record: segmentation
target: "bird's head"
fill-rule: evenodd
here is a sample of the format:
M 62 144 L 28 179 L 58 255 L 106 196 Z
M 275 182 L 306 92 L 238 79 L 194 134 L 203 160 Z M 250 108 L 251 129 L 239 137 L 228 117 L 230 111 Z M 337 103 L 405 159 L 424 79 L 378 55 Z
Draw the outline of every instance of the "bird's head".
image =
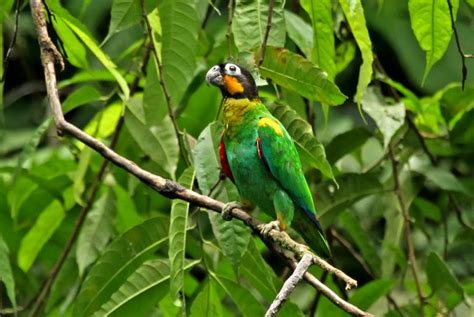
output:
M 210 84 L 214 85 L 220 88 L 224 98 L 233 98 L 238 99 L 247 98 L 251 100 L 259 98 L 256 84 L 250 72 L 241 66 L 231 63 L 225 63 L 216 65 L 210 68 L 206 75 L 206 81 Z

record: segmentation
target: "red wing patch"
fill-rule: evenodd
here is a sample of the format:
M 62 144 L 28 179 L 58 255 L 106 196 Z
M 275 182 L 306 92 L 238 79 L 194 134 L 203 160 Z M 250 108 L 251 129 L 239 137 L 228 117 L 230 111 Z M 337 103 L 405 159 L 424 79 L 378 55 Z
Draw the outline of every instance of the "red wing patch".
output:
M 260 137 L 257 137 L 256 144 L 257 149 L 257 153 L 259 158 L 265 166 L 266 169 L 270 172 L 271 172 L 268 165 L 263 156 L 263 153 L 261 147 L 261 142 Z
M 234 179 L 233 175 L 228 162 L 226 152 L 225 145 L 223 137 L 222 136 L 221 141 L 219 147 L 219 155 L 222 171 L 226 177 L 227 177 L 233 182 L 235 182 Z

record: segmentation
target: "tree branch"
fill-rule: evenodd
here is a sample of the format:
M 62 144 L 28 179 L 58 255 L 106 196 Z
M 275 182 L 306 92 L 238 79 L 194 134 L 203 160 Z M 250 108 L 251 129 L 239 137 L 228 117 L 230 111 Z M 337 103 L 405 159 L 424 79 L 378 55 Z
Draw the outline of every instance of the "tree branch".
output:
M 265 317 L 271 317 L 275 316 L 283 304 L 285 302 L 297 285 L 309 268 L 312 263 L 313 263 L 311 255 L 307 253 L 302 257 L 300 261 L 296 266 L 294 271 L 290 277 L 286 280 L 280 291 L 273 302 L 270 306 L 265 315 Z
M 409 263 L 415 282 L 418 297 L 420 304 L 420 316 L 424 316 L 424 310 L 425 298 L 422 290 L 417 266 L 417 262 L 413 243 L 413 239 L 411 231 L 411 223 L 406 205 L 402 191 L 397 164 L 393 151 L 391 143 L 389 146 L 389 157 L 392 164 L 392 171 L 393 177 L 395 184 L 394 190 L 399 202 L 400 207 L 404 221 L 404 228 L 405 236 L 407 244 Z
M 226 35 L 227 41 L 228 57 L 229 59 L 232 55 L 232 32 L 231 30 L 233 18 L 233 12 L 234 0 L 229 0 L 228 5 L 228 15 L 227 28 Z
M 268 16 L 266 28 L 263 41 L 261 47 L 260 55 L 259 58 L 257 66 L 260 67 L 263 62 L 265 54 L 267 44 L 270 31 L 271 30 L 272 22 L 273 11 L 275 0 L 269 0 L 268 11 Z
M 447 0 L 451 21 L 452 28 L 455 38 L 455 40 L 460 57 L 461 55 L 462 83 L 462 88 L 464 91 L 465 83 L 467 78 L 468 70 L 466 64 L 466 58 L 474 58 L 474 54 L 465 54 L 462 48 L 457 30 L 456 26 L 455 25 L 455 20 L 451 0 Z
M 120 155 L 106 145 L 65 120 L 59 99 L 56 81 L 56 73 L 54 65 L 57 59 L 56 50 L 48 35 L 43 13 L 44 9 L 41 0 L 30 0 L 31 10 L 38 35 L 41 51 L 41 57 L 45 78 L 48 98 L 56 126 L 59 132 L 67 133 L 96 151 L 109 161 L 133 175 L 159 193 L 164 196 L 173 199 L 178 198 L 206 209 L 221 213 L 225 204 L 212 198 L 187 189 L 175 182 L 149 172 L 141 168 L 131 161 Z M 232 217 L 240 220 L 253 230 L 263 241 L 271 244 L 280 249 L 286 249 L 294 253 L 297 258 L 301 258 L 306 254 L 311 257 L 313 262 L 325 270 L 334 274 L 346 283 L 346 288 L 357 287 L 357 282 L 343 272 L 309 251 L 307 246 L 296 242 L 289 237 L 287 233 L 272 229 L 267 236 L 262 234 L 260 228 L 263 223 L 240 209 L 233 209 L 230 213 Z M 320 290 L 341 308 L 349 312 L 359 312 L 355 315 L 368 316 L 365 312 L 342 300 L 333 292 L 323 284 L 314 282 L 315 277 L 306 272 L 305 279 Z

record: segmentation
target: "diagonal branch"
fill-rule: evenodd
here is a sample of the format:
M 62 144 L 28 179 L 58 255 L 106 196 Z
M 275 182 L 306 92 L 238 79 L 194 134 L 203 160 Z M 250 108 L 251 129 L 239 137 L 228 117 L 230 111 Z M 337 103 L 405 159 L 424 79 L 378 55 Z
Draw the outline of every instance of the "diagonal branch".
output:
M 55 64 L 57 56 L 54 54 L 55 48 L 48 35 L 43 13 L 44 8 L 40 0 L 30 0 L 32 15 L 38 35 L 38 40 L 40 44 L 42 65 L 43 65 L 48 98 L 58 132 L 67 133 L 96 151 L 109 161 L 133 175 L 159 193 L 164 196 L 173 199 L 178 198 L 207 209 L 221 213 L 225 204 L 212 198 L 187 189 L 173 181 L 151 173 L 138 166 L 133 162 L 120 155 L 106 145 L 65 120 L 62 110 L 57 90 Z M 309 251 L 307 246 L 296 242 L 289 237 L 287 233 L 272 229 L 267 235 L 261 233 L 260 228 L 263 223 L 240 209 L 233 209 L 230 213 L 232 217 L 236 218 L 242 221 L 249 227 L 265 242 L 275 246 L 279 250 L 285 249 L 293 252 L 297 258 L 301 258 L 306 254 L 311 257 L 313 262 L 325 270 L 332 273 L 345 282 L 348 289 L 357 286 L 357 282 L 343 272 Z M 359 312 L 355 315 L 368 316 L 365 312 L 339 298 L 333 292 L 336 297 L 329 298 L 340 307 L 353 314 L 355 308 Z M 319 290 L 321 286 L 314 282 L 315 277 L 306 272 L 305 279 Z M 331 290 L 318 281 L 326 290 L 326 294 L 330 294 Z
M 271 317 L 275 316 L 283 304 L 288 298 L 297 285 L 301 280 L 309 268 L 312 263 L 312 259 L 311 255 L 307 253 L 302 257 L 300 261 L 295 268 L 294 272 L 292 274 L 285 282 L 280 291 L 273 302 L 270 306 L 265 315 L 265 317 Z
M 266 28 L 263 41 L 261 47 L 260 54 L 257 66 L 260 67 L 263 62 L 267 45 L 268 39 L 272 24 L 273 8 L 274 8 L 275 0 L 269 0 L 268 9 L 268 16 Z

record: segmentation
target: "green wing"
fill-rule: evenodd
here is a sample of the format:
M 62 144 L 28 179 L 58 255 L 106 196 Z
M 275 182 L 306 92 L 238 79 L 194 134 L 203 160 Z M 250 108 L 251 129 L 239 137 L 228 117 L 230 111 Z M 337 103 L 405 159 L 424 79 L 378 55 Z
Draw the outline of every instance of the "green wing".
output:
M 258 140 L 257 144 L 259 153 L 261 158 L 268 167 L 273 176 L 292 199 L 296 206 L 303 210 L 306 218 L 299 212 L 295 213 L 294 227 L 300 232 L 307 243 L 317 252 L 324 256 L 329 257 L 330 255 L 329 247 L 325 238 L 324 233 L 316 217 L 316 212 L 312 196 L 303 172 L 299 155 L 293 142 L 287 131 L 278 120 L 270 116 L 265 116 L 260 119 L 258 123 Z M 315 226 L 318 230 L 313 230 Z

